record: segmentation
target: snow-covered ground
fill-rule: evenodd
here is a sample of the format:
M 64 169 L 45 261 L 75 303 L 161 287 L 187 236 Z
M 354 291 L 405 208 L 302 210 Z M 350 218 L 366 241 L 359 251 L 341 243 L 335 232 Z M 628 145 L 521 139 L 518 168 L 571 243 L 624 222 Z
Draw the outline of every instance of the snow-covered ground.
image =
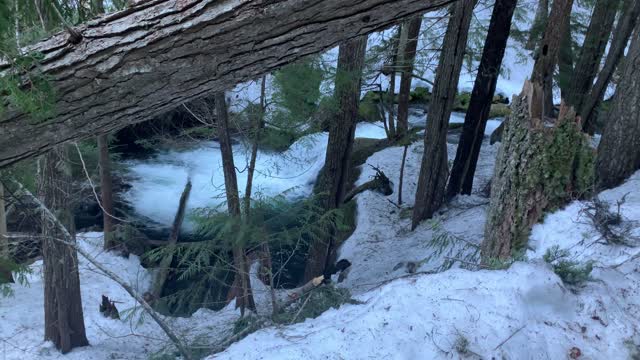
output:
M 0 297 L 0 360 L 58 359 L 75 360 L 109 360 L 147 359 L 153 354 L 164 349 L 169 342 L 163 332 L 149 316 L 145 315 L 128 293 L 117 284 L 103 275 L 84 259 L 79 257 L 81 292 L 86 330 L 90 346 L 75 349 L 66 355 L 60 354 L 50 342 L 44 342 L 44 321 L 43 286 L 41 270 L 42 262 L 38 261 L 33 264 L 28 286 L 12 285 L 13 296 L 6 298 Z M 192 341 L 199 339 L 207 343 L 212 333 L 222 336 L 231 332 L 233 321 L 239 317 L 239 312 L 235 311 L 233 305 L 217 312 L 201 308 L 189 318 L 166 318 L 171 327 L 182 337 Z M 149 288 L 151 279 L 150 272 L 141 266 L 138 258 L 132 255 L 127 259 L 102 251 L 102 233 L 86 233 L 78 235 L 78 243 L 85 250 L 95 256 L 97 260 L 116 273 L 135 288 L 142 292 Z M 98 311 L 102 294 L 113 300 L 121 315 L 121 320 L 106 318 Z
M 409 232 L 409 220 L 393 205 L 382 195 L 369 192 L 358 196 L 358 228 L 342 247 L 340 257 L 350 259 L 354 265 L 346 281 L 339 285 L 349 288 L 364 305 L 347 305 L 328 311 L 319 317 L 297 325 L 259 330 L 212 359 L 446 359 L 452 358 L 564 359 L 579 352 L 581 359 L 628 359 L 637 356 L 640 343 L 640 247 L 598 244 L 599 236 L 581 211 L 585 206 L 585 202 L 575 201 L 563 209 L 548 215 L 544 222 L 535 226 L 531 235 L 528 261 L 516 263 L 506 270 L 474 270 L 454 269 L 434 274 L 425 273 L 408 276 L 402 269 L 392 270 L 396 262 L 419 261 L 430 256 L 430 262 L 422 265 L 417 271 L 427 272 L 436 268 L 446 255 L 438 255 L 434 241 L 433 224 L 424 223 L 413 232 Z M 441 228 L 456 235 L 462 243 L 471 242 L 477 244 L 481 241 L 487 200 L 475 194 L 458 198 L 435 218 Z M 580 288 L 568 288 L 542 259 L 545 250 L 554 245 L 569 249 L 572 261 L 594 261 L 593 279 Z M 621 207 L 623 218 L 635 227 L 632 236 L 640 236 L 640 171 L 619 187 L 602 193 L 599 198 L 614 204 L 626 194 L 626 201 Z M 393 179 L 397 178 L 401 148 L 390 148 L 373 155 L 367 162 L 381 168 Z M 476 184 L 478 188 L 491 172 L 491 159 L 496 147 L 484 146 Z M 417 178 L 420 144 L 410 146 L 405 177 L 410 180 Z M 415 184 L 407 180 L 405 200 L 411 202 Z M 360 181 L 364 181 L 372 174 L 365 166 Z

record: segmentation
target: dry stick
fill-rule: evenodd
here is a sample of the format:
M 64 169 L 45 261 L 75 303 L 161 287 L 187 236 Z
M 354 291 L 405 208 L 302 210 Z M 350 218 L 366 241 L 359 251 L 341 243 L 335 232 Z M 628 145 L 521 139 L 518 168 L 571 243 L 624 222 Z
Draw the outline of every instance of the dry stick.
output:
M 116 274 L 108 269 L 100 263 L 87 252 L 69 239 L 74 239 L 67 229 L 45 205 L 19 182 L 12 180 L 18 187 L 18 191 L 23 193 L 28 196 L 47 218 L 49 218 L 62 233 L 66 239 L 53 239 L 60 241 L 73 248 L 89 262 L 111 279 L 117 283 L 135 299 L 163 330 L 176 346 L 182 355 L 187 360 L 193 359 L 183 343 L 175 334 L 168 325 L 164 322 L 147 302 L 128 284 Z
M 173 256 L 180 231 L 186 212 L 186 207 L 192 186 L 191 179 L 188 179 L 180 199 L 178 210 L 175 216 L 172 229 L 167 244 L 168 245 L 167 254 L 161 260 L 153 282 L 151 293 L 154 299 L 158 299 L 161 297 L 163 288 L 166 281 L 173 257 Z
M 519 328 L 515 331 L 507 338 L 494 348 L 494 351 L 501 347 L 503 345 L 519 332 L 526 327 L 526 324 Z
M 405 145 L 404 147 L 402 160 L 401 163 L 399 179 L 398 198 L 398 205 L 402 205 L 402 198 L 403 182 L 405 163 L 407 154 L 408 146 L 409 145 Z
M 300 308 L 296 313 L 290 322 L 290 325 L 294 323 L 310 299 L 311 295 L 310 291 L 305 300 L 302 304 Z

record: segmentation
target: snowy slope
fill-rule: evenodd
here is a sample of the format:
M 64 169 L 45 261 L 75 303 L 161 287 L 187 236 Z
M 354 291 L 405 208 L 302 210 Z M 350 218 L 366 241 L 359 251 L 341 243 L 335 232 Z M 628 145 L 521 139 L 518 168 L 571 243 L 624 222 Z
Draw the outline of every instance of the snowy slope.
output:
M 409 223 L 385 197 L 371 192 L 359 196 L 358 228 L 343 246 L 339 256 L 353 261 L 353 268 L 343 286 L 350 288 L 365 305 L 348 305 L 327 312 L 318 318 L 292 326 L 259 330 L 212 359 L 403 359 L 494 358 L 517 359 L 566 359 L 572 351 L 585 359 L 628 359 L 640 343 L 640 248 L 596 244 L 597 234 L 581 215 L 582 202 L 575 202 L 549 216 L 533 228 L 528 262 L 515 264 L 507 270 L 477 271 L 454 269 L 436 274 L 408 275 L 401 270 L 392 270 L 395 261 L 418 260 L 435 250 L 427 245 L 433 238 L 433 231 L 424 223 L 414 233 L 408 230 Z M 473 243 L 481 242 L 485 205 L 463 206 L 481 199 L 478 194 L 459 198 L 437 218 L 444 228 Z M 545 250 L 554 245 L 570 250 L 574 261 L 596 261 L 592 281 L 578 289 L 565 287 L 561 280 L 541 258 Z M 627 193 L 626 202 L 621 208 L 623 216 L 635 226 L 635 236 L 640 236 L 639 171 L 620 187 L 601 193 L 601 199 L 614 203 Z M 373 155 L 368 162 L 382 168 L 394 180 L 399 165 L 401 148 L 391 148 Z M 419 145 L 414 144 L 409 151 L 406 179 L 415 179 L 419 161 Z M 484 147 L 482 159 L 487 162 L 479 165 L 480 178 L 490 172 L 491 147 Z M 405 182 L 405 199 L 410 200 L 416 185 Z M 432 270 L 436 263 L 422 265 L 420 271 Z M 360 180 L 364 182 L 371 173 L 365 168 Z
M 28 286 L 13 285 L 14 295 L 9 298 L 0 298 L 0 360 L 52 359 L 80 360 L 127 359 L 147 359 L 150 355 L 163 349 L 169 342 L 159 327 L 148 315 L 141 318 L 141 311 L 130 312 L 130 316 L 126 318 L 126 311 L 135 309 L 136 302 L 117 284 L 101 274 L 85 260 L 79 258 L 82 303 L 89 346 L 75 349 L 67 355 L 61 355 L 50 342 L 44 342 L 44 320 L 43 287 L 41 272 L 42 261 L 38 261 L 30 267 L 35 271 L 30 277 Z M 140 266 L 138 258 L 132 255 L 129 259 L 102 252 L 102 233 L 79 234 L 78 242 L 84 249 L 96 256 L 97 260 L 115 272 L 142 292 L 149 287 L 151 279 L 149 272 Z M 202 309 L 189 318 L 173 318 L 167 319 L 169 323 L 179 335 L 189 339 L 212 334 L 224 335 L 229 332 L 239 314 L 231 307 L 218 312 Z M 116 306 L 120 312 L 122 320 L 114 320 L 103 317 L 98 310 L 102 294 L 117 302 Z

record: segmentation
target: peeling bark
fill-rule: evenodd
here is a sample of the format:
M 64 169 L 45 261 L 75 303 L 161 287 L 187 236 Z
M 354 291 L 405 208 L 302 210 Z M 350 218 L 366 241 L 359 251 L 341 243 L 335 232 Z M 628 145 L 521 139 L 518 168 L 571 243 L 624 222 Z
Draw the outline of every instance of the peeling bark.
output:
M 215 91 L 225 90 L 238 83 L 253 79 L 303 57 L 331 48 L 347 40 L 388 27 L 403 19 L 441 7 L 452 0 L 361 0 L 345 2 L 340 0 L 149 0 L 122 11 L 101 17 L 77 28 L 82 35 L 81 42 L 74 45 L 69 42 L 67 33 L 60 33 L 25 50 L 42 53 L 44 57 L 39 68 L 48 76 L 57 96 L 57 116 L 44 122 L 36 122 L 27 115 L 11 108 L 0 117 L 0 167 L 43 153 L 58 144 L 111 132 L 127 125 L 150 119 L 185 102 Z M 0 73 L 12 70 L 7 62 L 0 62 Z

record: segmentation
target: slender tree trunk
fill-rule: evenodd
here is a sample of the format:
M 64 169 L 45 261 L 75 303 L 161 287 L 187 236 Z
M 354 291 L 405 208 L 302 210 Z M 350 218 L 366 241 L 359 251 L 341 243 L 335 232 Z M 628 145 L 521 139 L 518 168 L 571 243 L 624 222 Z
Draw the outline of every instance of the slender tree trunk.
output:
M 397 136 L 401 137 L 407 134 L 408 128 L 408 111 L 412 77 L 419 35 L 423 17 L 419 16 L 403 24 L 402 29 L 401 41 L 404 41 L 404 46 L 399 47 L 403 52 L 400 61 L 398 65 L 401 72 L 401 80 L 398 104 L 397 129 Z
M 595 126 L 597 115 L 597 108 L 603 97 L 608 85 L 619 62 L 623 55 L 629 39 L 640 15 L 640 0 L 625 0 L 623 7 L 622 13 L 613 33 L 613 38 L 603 67 L 598 76 L 595 84 L 592 88 L 579 113 L 583 121 L 585 131 L 593 135 L 595 131 Z
M 450 198 L 460 193 L 465 194 L 471 194 L 474 176 L 488 118 L 510 31 L 513 14 L 518 0 L 496 0 L 494 7 L 485 42 L 483 52 L 465 120 L 448 184 L 447 197 Z
M 557 82 L 560 89 L 561 98 L 568 100 L 570 96 L 571 91 L 570 91 L 572 79 L 574 75 L 574 67 L 573 60 L 574 62 L 573 43 L 570 20 L 564 22 L 563 26 L 564 26 L 562 35 L 561 46 L 558 56 L 558 77 Z M 550 106 L 545 106 L 545 109 L 553 109 L 553 96 L 550 96 L 551 102 Z M 554 117 L 554 111 L 544 113 L 548 117 Z
M 173 258 L 173 252 L 177 243 L 182 225 L 186 212 L 186 207 L 192 186 L 191 180 L 188 179 L 180 199 L 178 208 L 167 244 L 167 249 L 170 253 L 161 260 L 159 266 L 157 267 L 151 291 L 154 299 L 158 299 L 162 296 L 162 292 L 170 269 Z
M 530 50 L 534 50 L 540 36 L 543 32 L 547 24 L 549 4 L 549 0 L 539 0 L 533 24 L 530 30 L 529 37 L 524 49 Z
M 99 158 L 101 201 L 103 216 L 104 248 L 104 250 L 111 250 L 115 246 L 113 229 L 114 223 L 113 215 L 114 217 L 113 193 L 111 171 L 111 163 L 109 155 L 108 142 L 107 135 L 99 135 L 97 139 Z
M 326 152 L 325 164 L 322 178 L 316 189 L 318 193 L 322 194 L 322 206 L 327 210 L 336 209 L 342 204 L 344 197 L 348 190 L 346 188 L 356 125 L 360 95 L 362 70 L 363 71 L 367 40 L 366 35 L 347 42 L 340 46 L 339 52 L 334 94 L 337 104 L 337 113 L 330 123 L 328 146 Z M 305 282 L 323 274 L 329 260 L 333 245 L 334 234 L 329 234 L 321 239 L 316 239 L 311 243 L 304 276 Z
M 233 158 L 233 153 L 229 131 L 227 106 L 224 92 L 218 92 L 214 94 L 218 135 L 223 164 L 223 168 L 228 211 L 232 218 L 238 221 L 241 219 L 241 213 L 236 171 Z M 255 305 L 251 290 L 249 271 L 249 266 L 245 251 L 241 243 L 243 239 L 237 238 L 232 250 L 234 261 L 234 265 L 236 273 L 233 284 L 228 296 L 231 301 L 235 296 L 236 302 L 236 307 L 240 307 L 242 316 L 246 308 L 255 311 Z M 241 230 L 236 233 L 240 234 Z
M 8 237 L 6 236 L 8 235 L 6 219 L 5 206 L 4 187 L 2 182 L 0 180 L 0 259 L 9 259 Z M 10 269 L 3 269 L 0 262 L 0 284 L 7 282 L 13 282 L 12 273 Z
M 600 67 L 602 57 L 605 51 L 611 33 L 618 8 L 619 0 L 598 0 L 595 5 L 591 18 L 579 56 L 569 84 L 569 95 L 566 101 L 578 111 L 581 111 L 591 87 Z
M 483 243 L 481 247 L 482 260 L 485 264 L 495 258 L 508 259 L 513 253 L 525 250 L 531 227 L 540 220 L 545 212 L 563 205 L 571 199 L 585 195 L 593 186 L 593 169 L 594 155 L 588 137 L 582 133 L 580 122 L 572 108 L 563 102 L 557 119 L 545 117 L 543 99 L 544 83 L 553 72 L 562 39 L 563 22 L 570 17 L 572 0 L 555 0 L 548 24 L 556 25 L 547 27 L 540 48 L 540 55 L 535 63 L 531 82 L 526 81 L 521 94 L 514 99 L 511 114 L 505 126 L 492 181 L 491 197 Z
M 617 185 L 640 168 L 640 26 L 637 25 L 633 35 L 629 52 L 625 60 L 623 73 L 613 101 L 613 107 L 609 114 L 598 150 L 596 169 L 599 188 L 609 188 Z
M 444 198 L 445 188 L 449 170 L 448 163 L 446 140 L 449 119 L 455 97 L 467 42 L 470 23 L 472 17 L 475 0 L 461 0 L 451 5 L 450 10 L 451 15 L 448 24 L 436 73 L 432 97 L 428 112 L 423 155 L 412 217 L 412 230 L 424 219 L 431 218 L 436 210 L 440 207 Z
M 402 158 L 399 177 L 398 192 L 398 205 L 402 205 L 403 201 L 402 196 L 403 189 L 404 173 L 406 158 L 408 150 L 408 145 L 404 145 L 403 153 Z
M 43 215 L 43 252 L 45 335 L 45 339 L 53 342 L 62 353 L 66 353 L 76 347 L 88 345 L 85 330 L 81 297 L 77 254 L 74 248 L 58 240 L 67 238 L 56 225 L 47 217 Z M 71 241 L 75 241 L 75 229 L 70 201 L 72 196 L 71 185 L 71 172 L 68 162 L 67 147 L 59 146 L 48 152 L 41 160 L 39 179 L 40 197 L 44 205 L 54 213 L 56 218 L 68 229 L 72 237 Z

